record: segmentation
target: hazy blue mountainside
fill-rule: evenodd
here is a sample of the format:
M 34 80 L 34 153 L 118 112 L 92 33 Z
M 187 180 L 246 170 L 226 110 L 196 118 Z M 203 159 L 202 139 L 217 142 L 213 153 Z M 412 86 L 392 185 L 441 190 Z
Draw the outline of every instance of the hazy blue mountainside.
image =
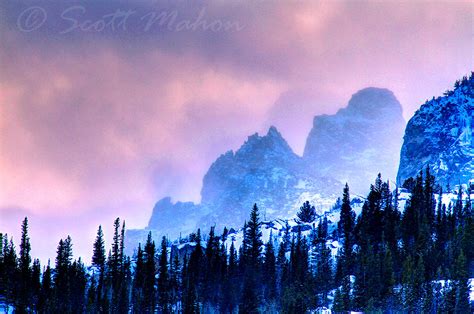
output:
M 231 225 L 244 222 L 248 215 L 248 210 L 254 203 L 258 203 L 267 219 L 293 216 L 303 200 L 299 199 L 302 193 L 309 192 L 313 195 L 306 196 L 318 204 L 324 203 L 324 199 L 335 195 L 343 186 L 334 179 L 317 177 L 308 174 L 303 159 L 293 152 L 276 128 L 271 127 L 265 136 L 252 135 L 237 152 L 228 152 L 217 159 L 211 166 L 203 180 L 202 197 L 202 205 L 209 209 L 209 215 L 201 222 L 204 226 L 208 222 L 215 223 L 219 226 Z
M 352 191 L 363 193 L 367 192 L 368 182 L 372 182 L 380 171 L 388 179 L 395 180 L 405 122 L 402 115 L 402 107 L 392 92 L 386 89 L 376 88 L 366 88 L 353 95 L 346 108 L 340 109 L 335 115 L 321 115 L 314 118 L 313 127 L 307 139 L 304 156 L 312 172 L 321 176 L 329 176 L 342 182 L 348 182 Z
M 408 122 L 401 151 L 401 157 L 397 180 L 400 184 L 406 179 L 415 175 L 423 168 L 429 165 L 438 181 L 443 187 L 449 183 L 451 186 L 466 182 L 474 177 L 474 143 L 472 139 L 473 135 L 474 105 L 474 78 L 472 74 L 469 78 L 465 78 L 461 81 L 457 82 L 453 91 L 446 92 L 443 97 L 434 98 L 423 105 Z
M 258 203 L 265 221 L 277 218 L 286 219 L 294 217 L 298 209 L 304 201 L 309 200 L 316 208 L 319 215 L 330 209 L 341 192 L 344 183 L 349 181 L 352 191 L 365 193 L 379 171 L 387 178 L 394 178 L 399 154 L 404 123 L 400 104 L 389 89 L 367 88 L 353 95 L 347 108 L 339 110 L 337 114 L 330 116 L 325 115 L 315 117 L 313 129 L 309 135 L 303 158 L 296 155 L 275 127 L 271 127 L 265 135 L 254 134 L 235 152 L 229 151 L 219 157 L 210 167 L 203 179 L 201 194 L 201 203 L 183 202 L 172 203 L 169 197 L 160 200 L 155 206 L 147 228 L 143 230 L 129 230 L 127 240 L 134 246 L 139 241 L 144 241 L 149 230 L 157 237 L 163 235 L 173 238 L 193 232 L 199 227 L 205 230 L 214 225 L 219 229 L 225 226 L 240 228 L 243 224 L 253 203 Z
M 201 193 L 202 200 L 200 204 L 189 202 L 178 202 L 173 204 L 170 197 L 161 199 L 154 207 L 152 216 L 146 230 L 130 230 L 131 242 L 144 239 L 150 229 L 157 236 L 165 234 L 172 238 L 187 234 L 199 228 L 205 230 L 214 225 L 219 229 L 226 227 L 241 227 L 248 215 L 248 211 L 255 202 L 261 207 L 264 219 L 291 218 L 304 201 L 309 200 L 315 205 L 320 215 L 333 205 L 343 186 L 340 182 L 330 178 L 317 177 L 308 173 L 303 159 L 295 154 L 275 127 L 270 127 L 267 134 L 263 136 L 256 134 L 249 136 L 246 142 L 235 152 L 229 151 L 222 155 L 213 163 L 204 177 Z

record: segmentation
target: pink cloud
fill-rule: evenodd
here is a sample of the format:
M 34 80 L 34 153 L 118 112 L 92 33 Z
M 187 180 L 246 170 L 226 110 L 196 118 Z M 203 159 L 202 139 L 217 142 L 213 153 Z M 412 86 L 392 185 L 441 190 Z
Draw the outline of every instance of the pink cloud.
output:
M 10 208 L 9 214 L 1 210 L 2 222 L 1 229 L 10 233 L 18 229 L 22 214 L 33 215 L 40 226 L 33 229 L 40 234 L 43 227 L 54 228 L 54 237 L 48 245 L 54 249 L 60 234 L 72 229 L 80 238 L 79 223 L 94 231 L 98 223 L 108 224 L 119 214 L 128 221 L 130 227 L 143 227 L 146 223 L 154 202 L 168 193 L 177 199 L 198 201 L 202 177 L 212 161 L 225 150 L 238 148 L 248 135 L 275 123 L 295 149 L 300 153 L 314 114 L 331 113 L 344 106 L 355 91 L 368 86 L 388 87 L 393 91 L 404 107 L 405 118 L 409 118 L 423 101 L 450 88 L 453 81 L 473 69 L 470 3 L 410 2 L 321 2 L 305 1 L 289 4 L 284 1 L 251 3 L 213 3 L 206 6 L 207 17 L 236 20 L 245 26 L 241 31 L 226 33 L 201 32 L 113 33 L 76 33 L 63 36 L 55 33 L 54 23 L 36 33 L 19 33 L 16 28 L 16 17 L 13 13 L 1 22 L 4 47 L 0 52 L 0 208 Z M 182 16 L 195 16 L 201 7 L 175 5 Z M 146 10 L 169 9 L 170 4 L 142 3 Z M 61 224 L 53 226 L 47 219 L 61 216 Z M 82 238 L 78 246 L 84 255 L 88 245 Z M 24 208 L 18 215 L 10 215 L 11 208 Z M 100 10 L 91 3 L 88 11 Z M 88 233 L 87 242 L 94 237 Z

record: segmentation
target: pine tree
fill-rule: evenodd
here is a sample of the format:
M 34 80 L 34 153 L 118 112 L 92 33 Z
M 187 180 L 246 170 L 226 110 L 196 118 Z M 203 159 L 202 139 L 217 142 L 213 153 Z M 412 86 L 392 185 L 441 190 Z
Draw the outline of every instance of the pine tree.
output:
M 131 289 L 133 278 L 131 268 L 131 260 L 129 256 L 124 256 L 124 259 L 122 267 L 122 279 L 120 287 L 119 306 L 119 312 L 124 313 L 129 312 L 130 308 L 130 299 Z
M 31 273 L 31 287 L 30 285 L 31 294 L 30 299 L 31 297 L 31 304 L 30 308 L 32 308 L 37 311 L 38 309 L 38 304 L 39 298 L 41 291 L 41 267 L 39 259 L 35 259 L 32 266 Z
M 300 208 L 297 214 L 298 220 L 301 223 L 312 223 L 316 218 L 316 212 L 315 207 L 310 205 L 309 201 L 307 201 L 303 203 L 303 204 Z
M 291 246 L 288 273 L 283 291 L 282 300 L 282 312 L 299 313 L 303 313 L 311 306 L 315 303 L 311 296 L 312 296 L 312 285 L 313 279 L 309 271 L 308 248 L 306 238 L 301 236 L 301 230 L 299 229 L 295 240 L 294 236 Z
M 102 227 L 99 225 L 95 242 L 93 248 L 92 265 L 97 267 L 100 269 L 104 268 L 106 256 L 105 251 L 105 243 L 104 241 Z
M 350 200 L 349 187 L 347 183 L 346 184 L 343 191 L 343 196 L 342 203 L 340 211 L 340 219 L 338 223 L 338 232 L 343 241 L 343 246 L 342 251 L 338 259 L 338 264 L 336 278 L 336 282 L 339 284 L 342 278 L 351 274 L 353 265 L 353 261 L 352 250 L 354 242 L 354 235 L 353 235 L 355 223 L 355 214 L 351 206 Z
M 445 283 L 445 286 L 443 292 L 443 299 L 440 313 L 454 313 L 456 304 L 456 289 L 451 282 L 450 283 L 449 281 Z
M 72 262 L 72 241 L 69 235 L 65 240 L 60 240 L 58 245 L 57 252 L 55 272 L 54 280 L 55 296 L 55 301 L 53 306 L 57 312 L 72 312 L 71 291 L 71 283 L 70 279 Z
M 159 260 L 158 277 L 158 306 L 161 312 L 165 313 L 169 312 L 171 308 L 170 303 L 170 287 L 168 267 L 167 241 L 163 236 L 161 244 L 161 251 Z
M 211 227 L 209 233 L 205 251 L 205 262 L 206 266 L 203 272 L 203 288 L 202 295 L 203 301 L 206 307 L 213 307 L 217 306 L 220 296 L 221 292 L 220 285 L 222 278 L 222 262 L 220 254 L 219 238 L 215 234 L 215 228 Z
M 97 287 L 95 277 L 93 274 L 90 278 L 88 285 L 87 291 L 86 310 L 87 313 L 96 313 L 100 311 L 98 311 L 97 302 Z
M 16 286 L 17 282 L 16 280 L 17 278 L 18 260 L 12 237 L 8 242 L 8 235 L 5 235 L 3 249 L 4 250 L 3 255 L 4 280 L 5 294 L 5 298 L 6 312 L 8 312 L 9 306 L 15 303 L 17 291 Z
M 265 248 L 265 252 L 263 268 L 263 275 L 265 279 L 265 290 L 264 297 L 266 301 L 268 310 L 276 308 L 274 304 L 276 299 L 276 260 L 274 248 L 273 243 L 273 235 L 271 231 L 270 236 Z
M 5 238 L 4 234 L 0 233 L 0 302 L 4 302 L 4 298 L 6 291 L 5 281 L 6 281 L 5 265 L 4 254 L 4 242 Z
M 410 198 L 405 207 L 405 210 L 402 217 L 401 226 L 401 231 L 403 236 L 404 248 L 412 255 L 416 254 L 415 249 L 415 242 L 418 237 L 418 232 L 423 217 L 422 213 L 423 211 L 422 207 L 424 202 L 423 181 L 423 177 L 421 171 L 416 178 L 412 192 Z
M 434 313 L 436 312 L 434 299 L 434 284 L 431 282 L 427 282 L 423 284 L 422 291 L 422 298 L 423 302 L 422 307 L 422 312 L 425 313 Z
M 455 267 L 455 282 L 454 287 L 456 295 L 455 304 L 455 313 L 469 313 L 471 309 L 469 302 L 469 295 L 470 289 L 468 281 L 469 277 L 467 269 L 467 261 L 462 249 L 456 260 Z
M 31 258 L 30 254 L 31 248 L 30 239 L 28 235 L 28 219 L 25 217 L 22 224 L 22 230 L 20 246 L 19 263 L 19 275 L 17 283 L 18 285 L 18 292 L 16 308 L 18 312 L 27 312 L 28 307 L 31 303 L 31 264 Z
M 173 254 L 173 250 L 170 259 L 172 260 L 170 268 L 170 301 L 172 306 L 174 306 L 174 310 L 177 310 L 176 306 L 181 298 L 181 292 L 180 288 L 182 280 L 181 275 L 182 275 L 181 270 L 179 258 L 179 253 L 177 249 Z
M 114 231 L 112 247 L 111 254 L 111 258 L 109 262 L 110 267 L 109 271 L 110 277 L 110 285 L 109 289 L 111 290 L 111 312 L 118 312 L 118 310 L 120 299 L 120 286 L 122 278 L 121 269 L 123 261 L 121 251 L 121 234 L 119 230 L 120 228 L 120 219 L 116 218 L 114 222 Z
M 395 278 L 395 274 L 393 265 L 394 265 L 391 251 L 387 248 L 385 248 L 381 269 L 381 288 L 382 286 L 381 294 L 381 298 L 387 308 L 394 308 L 397 301 L 396 295 L 395 294 L 394 287 L 396 283 Z
M 352 303 L 351 300 L 351 285 L 350 276 L 348 275 L 342 279 L 342 284 L 340 296 L 342 309 L 344 309 L 344 311 L 349 311 L 351 308 Z
M 153 313 L 155 310 L 156 301 L 155 290 L 155 276 L 156 272 L 155 257 L 156 252 L 155 248 L 155 244 L 152 239 L 151 232 L 149 232 L 144 250 L 145 255 L 144 270 L 143 295 L 143 308 L 145 312 L 149 313 Z
M 321 294 L 321 299 L 323 307 L 328 305 L 328 294 L 331 289 L 333 285 L 332 264 L 331 251 L 326 245 L 325 240 L 323 243 L 319 243 L 315 248 L 317 252 L 316 277 L 316 286 Z
M 245 251 L 246 252 L 249 264 L 247 265 L 250 269 L 254 270 L 258 269 L 261 262 L 262 247 L 263 243 L 261 239 L 262 235 L 261 228 L 261 224 L 259 218 L 259 212 L 258 208 L 255 203 L 251 212 L 250 219 L 247 224 L 247 228 L 244 231 L 246 235 L 247 241 L 243 243 Z
M 234 241 L 232 241 L 229 251 L 228 265 L 225 278 L 224 276 L 223 300 L 222 303 L 222 311 L 229 313 L 234 313 L 238 305 L 239 301 L 240 286 L 238 283 L 238 262 L 237 253 L 234 245 Z
M 201 270 L 203 257 L 203 252 L 201 244 L 201 234 L 199 228 L 195 240 L 196 245 L 190 256 L 189 262 L 187 266 L 186 272 L 186 276 L 183 276 L 184 288 L 183 302 L 184 306 L 183 313 L 198 313 L 200 310 L 200 298 L 201 300 L 200 288 L 202 272 Z
M 97 294 L 94 300 L 98 303 L 96 307 L 98 311 L 103 311 L 105 306 L 103 298 L 104 298 L 103 292 L 104 288 L 105 262 L 106 261 L 105 244 L 103 232 L 101 226 L 99 225 L 96 238 L 93 247 L 92 265 L 98 269 L 98 283 L 96 288 L 94 289 Z
M 125 246 L 125 221 L 123 221 L 121 230 L 120 234 L 119 255 L 119 269 L 118 292 L 117 291 L 118 299 L 118 311 L 123 313 L 124 312 L 128 312 L 130 304 L 129 303 L 130 285 L 132 281 L 131 266 L 130 258 L 124 254 Z
M 332 307 L 332 311 L 335 313 L 343 313 L 347 312 L 347 307 L 345 306 L 341 291 L 341 289 L 336 289 L 334 296 L 333 306 Z
M 80 258 L 78 260 L 73 262 L 70 269 L 69 278 L 71 290 L 70 299 L 68 303 L 70 304 L 70 309 L 75 312 L 83 313 L 85 309 L 85 295 L 87 284 L 86 269 Z
M 49 261 L 48 260 L 48 264 L 46 268 L 43 272 L 41 283 L 41 289 L 39 297 L 37 309 L 39 313 L 48 313 L 52 312 L 53 300 L 53 292 L 54 294 L 52 283 L 52 273 Z
M 145 281 L 145 259 L 143 251 L 141 248 L 141 244 L 139 242 L 136 258 L 136 264 L 132 290 L 132 313 L 143 313 L 145 310 L 144 301 L 144 297 L 145 287 L 144 289 Z
M 261 239 L 262 235 L 260 224 L 258 208 L 256 204 L 254 204 L 250 216 L 250 220 L 248 221 L 246 229 L 244 231 L 245 235 L 243 245 L 244 246 L 242 258 L 245 260 L 244 279 L 242 297 L 239 307 L 239 312 L 252 313 L 258 312 L 261 300 L 261 293 L 259 284 L 261 277 L 261 261 L 262 247 L 263 243 Z
M 425 270 L 423 258 L 422 256 L 419 256 L 415 265 L 413 258 L 409 255 L 405 261 L 403 265 L 403 271 L 402 278 L 404 293 L 404 305 L 406 310 L 413 312 L 420 312 L 422 305 L 421 301 L 423 293 L 423 285 L 426 281 L 425 274 Z

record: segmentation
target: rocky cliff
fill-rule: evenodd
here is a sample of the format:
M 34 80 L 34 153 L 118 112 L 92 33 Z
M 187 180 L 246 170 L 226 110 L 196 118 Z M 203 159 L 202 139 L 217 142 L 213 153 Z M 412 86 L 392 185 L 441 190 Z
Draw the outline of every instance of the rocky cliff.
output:
M 321 115 L 314 118 L 313 127 L 307 139 L 303 157 L 312 171 L 319 176 L 328 176 L 342 182 L 348 182 L 352 190 L 361 193 L 365 192 L 376 176 L 380 172 L 388 179 L 395 180 L 405 122 L 402 115 L 402 107 L 392 92 L 386 89 L 376 88 L 366 88 L 353 95 L 346 108 L 340 109 L 335 115 Z
M 434 98 L 422 105 L 410 120 L 407 125 L 402 148 L 397 180 L 400 184 L 406 179 L 414 176 L 422 169 L 429 166 L 439 183 L 445 187 L 448 183 L 452 186 L 461 183 L 466 183 L 474 177 L 474 144 L 473 139 L 474 103 L 474 77 L 471 73 L 469 78 L 465 77 L 460 81 L 456 82 L 454 90 L 446 92 L 442 97 Z

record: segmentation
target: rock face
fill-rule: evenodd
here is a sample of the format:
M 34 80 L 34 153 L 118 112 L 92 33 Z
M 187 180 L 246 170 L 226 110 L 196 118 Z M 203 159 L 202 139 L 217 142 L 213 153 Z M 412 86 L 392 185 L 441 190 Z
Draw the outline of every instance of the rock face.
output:
M 407 125 L 401 152 L 400 163 L 397 180 L 401 184 L 406 179 L 414 176 L 422 169 L 429 166 L 438 181 L 443 187 L 448 184 L 453 185 L 461 183 L 466 183 L 474 177 L 474 144 L 473 139 L 474 103 L 474 77 L 471 73 L 470 79 L 465 77 L 462 81 L 456 83 L 454 91 L 447 91 L 443 97 L 434 98 L 424 104 L 420 108 L 410 120 Z
M 179 236 L 180 231 L 194 230 L 196 226 L 196 221 L 205 213 L 203 207 L 192 202 L 182 202 L 172 203 L 171 197 L 165 197 L 156 203 L 153 209 L 152 215 L 148 224 L 148 228 L 151 229 L 158 230 L 164 234 L 175 237 Z
M 342 182 L 348 182 L 351 190 L 360 193 L 367 191 L 369 184 L 373 182 L 379 171 L 386 178 L 395 180 L 405 122 L 403 118 L 401 105 L 390 90 L 378 88 L 366 88 L 353 95 L 346 108 L 341 109 L 334 115 L 321 115 L 314 118 L 313 127 L 307 139 L 303 157 L 315 174 L 321 176 L 329 176 Z
M 254 203 L 257 203 L 266 219 L 289 217 L 294 214 L 299 205 L 295 204 L 303 193 L 310 193 L 316 206 L 321 204 L 317 199 L 334 195 L 340 191 L 342 185 L 334 180 L 310 175 L 305 166 L 304 160 L 294 153 L 275 127 L 271 127 L 265 136 L 251 135 L 236 153 L 230 151 L 218 158 L 212 165 L 203 180 L 203 187 L 201 192 L 202 200 L 201 204 L 208 209 L 209 214 L 202 221 L 203 225 L 210 222 L 219 226 L 225 225 L 229 226 L 243 223 Z

